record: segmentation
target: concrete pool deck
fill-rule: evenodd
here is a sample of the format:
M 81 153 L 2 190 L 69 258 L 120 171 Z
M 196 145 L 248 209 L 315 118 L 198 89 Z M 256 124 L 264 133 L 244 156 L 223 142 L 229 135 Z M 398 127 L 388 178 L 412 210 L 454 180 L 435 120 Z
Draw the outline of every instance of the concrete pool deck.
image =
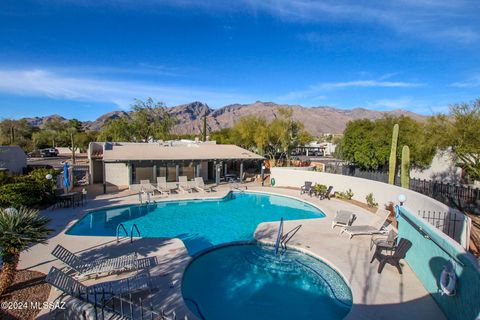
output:
M 327 261 L 342 274 L 352 290 L 354 304 L 347 319 L 446 319 L 444 315 L 405 261 L 403 261 L 403 275 L 400 275 L 394 267 L 387 265 L 380 275 L 376 271 L 378 262 L 370 263 L 370 236 L 359 236 L 349 240 L 347 235 L 339 236 L 339 228 L 331 230 L 331 219 L 339 209 L 354 211 L 358 217 L 355 224 L 367 223 L 374 216 L 370 212 L 346 202 L 338 200 L 319 200 L 305 195 L 301 196 L 297 190 L 249 185 L 249 190 L 267 192 L 295 197 L 317 206 L 326 214 L 325 218 L 317 219 L 285 221 L 285 232 L 300 224 L 301 228 L 288 245 L 306 251 Z M 43 214 L 51 218 L 50 227 L 55 229 L 47 245 L 36 245 L 21 255 L 20 269 L 29 269 L 47 273 L 51 266 L 64 267 L 50 253 L 57 244 L 61 244 L 86 260 L 117 256 L 134 251 L 142 257 L 154 257 L 156 262 L 150 269 L 151 276 L 155 276 L 159 290 L 152 293 L 155 309 L 174 310 L 181 319 L 186 315 L 191 319 L 197 319 L 186 307 L 181 294 L 181 282 L 183 271 L 191 260 L 182 241 L 178 239 L 136 238 L 131 245 L 127 239 L 117 244 L 115 237 L 98 237 L 65 235 L 65 231 L 84 215 L 86 210 L 118 205 L 138 203 L 138 195 L 129 195 L 128 190 L 115 193 L 97 196 L 81 207 L 42 211 Z M 255 232 L 255 238 L 260 241 L 271 242 L 275 240 L 279 222 L 261 223 Z M 216 198 L 225 196 L 230 190 L 228 185 L 218 187 L 216 193 L 203 193 L 173 195 L 165 200 L 175 200 L 208 197 Z M 133 273 L 125 273 L 117 276 L 103 277 L 96 280 L 89 280 L 84 283 L 100 282 L 127 277 Z M 45 311 L 37 317 L 43 319 L 51 319 L 56 316 Z M 53 301 L 61 293 L 57 290 L 51 289 L 49 300 Z M 154 196 L 155 201 L 165 201 L 164 197 Z

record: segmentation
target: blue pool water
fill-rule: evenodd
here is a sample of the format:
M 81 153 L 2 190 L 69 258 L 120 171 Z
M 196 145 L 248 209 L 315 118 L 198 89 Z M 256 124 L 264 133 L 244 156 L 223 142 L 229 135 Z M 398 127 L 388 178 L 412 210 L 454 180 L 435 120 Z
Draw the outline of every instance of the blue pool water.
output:
M 189 309 L 201 319 L 216 320 L 243 320 L 292 319 L 301 320 L 320 319 L 324 320 L 343 319 L 350 310 L 352 303 L 351 291 L 340 275 L 325 263 L 308 255 L 289 249 L 282 255 L 275 255 L 273 247 L 254 245 L 229 245 L 202 254 L 190 263 L 184 274 L 182 282 L 182 295 Z
M 315 207 L 301 201 L 286 197 L 258 193 L 238 192 L 231 192 L 224 199 L 215 200 L 175 201 L 152 204 L 147 206 L 132 205 L 94 211 L 86 215 L 66 232 L 70 235 L 103 236 L 115 236 L 117 226 L 123 222 L 128 232 L 133 224 L 137 225 L 143 237 L 173 237 L 180 238 L 184 243 L 188 251 L 192 255 L 206 248 L 222 243 L 241 240 L 252 240 L 254 231 L 259 223 L 270 221 L 279 221 L 282 216 L 286 220 L 317 218 L 325 217 L 323 213 Z

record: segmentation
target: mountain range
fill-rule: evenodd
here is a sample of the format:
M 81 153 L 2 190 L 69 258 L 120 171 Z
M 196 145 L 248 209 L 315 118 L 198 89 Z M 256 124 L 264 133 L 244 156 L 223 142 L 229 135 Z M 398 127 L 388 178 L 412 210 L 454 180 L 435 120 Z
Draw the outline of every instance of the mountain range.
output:
M 275 118 L 279 115 L 278 108 L 287 107 L 293 109 L 293 118 L 303 123 L 306 129 L 313 135 L 318 136 L 327 133 L 342 133 L 349 121 L 364 118 L 374 120 L 388 115 L 395 116 L 408 116 L 418 121 L 423 121 L 427 117 L 408 111 L 399 109 L 390 111 L 379 111 L 362 108 L 356 108 L 347 110 L 330 107 L 305 107 L 298 105 L 283 105 L 270 102 L 257 102 L 250 104 L 231 104 L 218 109 L 211 109 L 206 103 L 196 102 L 166 108 L 167 113 L 177 120 L 172 133 L 179 134 L 199 134 L 203 126 L 203 115 L 207 114 L 207 125 L 210 132 L 233 126 L 238 119 L 244 116 L 252 115 L 263 116 L 267 121 Z M 131 112 L 125 111 L 114 111 L 105 114 L 92 121 L 83 121 L 83 127 L 88 130 L 100 130 L 107 121 L 122 117 L 130 117 Z M 43 117 L 24 118 L 32 125 L 42 127 L 46 122 L 56 119 L 63 121 L 69 120 L 59 115 L 51 115 Z

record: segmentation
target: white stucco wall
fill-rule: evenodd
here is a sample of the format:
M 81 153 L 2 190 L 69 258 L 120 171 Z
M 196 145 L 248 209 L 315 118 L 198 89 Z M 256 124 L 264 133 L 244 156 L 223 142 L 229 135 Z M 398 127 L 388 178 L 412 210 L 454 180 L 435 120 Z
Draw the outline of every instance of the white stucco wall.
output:
M 410 173 L 410 177 L 413 178 L 425 180 L 430 180 L 453 183 L 460 183 L 462 174 L 462 169 L 456 166 L 456 162 L 452 153 L 449 149 L 446 151 L 439 151 L 435 156 L 432 161 L 431 165 L 427 168 L 423 170 L 416 169 L 412 169 Z
M 26 155 L 22 149 L 18 146 L 0 146 L 0 168 L 4 168 L 8 169 L 8 174 L 19 174 L 23 173 L 23 169 L 27 167 Z
M 471 222 L 469 218 L 459 211 L 449 207 L 438 201 L 416 192 L 392 185 L 371 180 L 348 176 L 320 172 L 295 170 L 288 168 L 281 168 L 275 167 L 271 169 L 271 177 L 275 179 L 275 187 L 299 187 L 303 185 L 305 181 L 309 181 L 334 187 L 334 191 L 344 191 L 348 189 L 352 190 L 354 194 L 353 199 L 366 203 L 365 196 L 371 192 L 379 206 L 392 202 L 398 204 L 398 195 L 403 194 L 408 198 L 405 204 L 406 209 L 413 213 L 417 214 L 424 211 L 432 211 L 444 213 L 448 215 L 453 215 L 459 219 L 465 220 L 465 223 L 459 223 L 458 227 L 461 231 L 457 240 L 465 246 L 469 245 L 470 229 Z
M 105 163 L 105 178 L 107 185 L 112 185 L 122 187 L 127 187 L 129 183 L 128 174 L 128 166 L 124 163 Z

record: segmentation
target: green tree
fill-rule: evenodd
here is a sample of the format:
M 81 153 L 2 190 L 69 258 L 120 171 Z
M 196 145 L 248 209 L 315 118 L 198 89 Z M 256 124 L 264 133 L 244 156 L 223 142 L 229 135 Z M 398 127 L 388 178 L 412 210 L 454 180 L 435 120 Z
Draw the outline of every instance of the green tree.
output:
M 371 169 L 385 168 L 388 163 L 391 152 L 392 127 L 398 122 L 400 128 L 396 154 L 399 161 L 402 147 L 406 145 L 410 146 L 411 161 L 415 166 L 423 168 L 429 166 L 436 152 L 437 145 L 429 138 L 427 126 L 408 117 L 402 116 L 400 117 L 386 117 L 373 121 L 366 119 L 355 120 L 348 123 L 346 128 L 337 153 L 342 159 L 355 164 L 362 168 Z
M 110 120 L 104 125 L 102 129 L 99 133 L 97 137 L 97 141 L 128 142 L 133 142 L 133 132 L 132 128 L 128 119 L 121 117 L 123 118 L 119 118 Z
M 99 134 L 97 139 L 107 141 L 145 142 L 152 139 L 159 140 L 171 139 L 171 130 L 176 121 L 167 112 L 163 103 L 157 102 L 150 98 L 145 101 L 136 99 L 133 106 L 133 110 L 129 117 L 124 117 L 111 120 L 107 123 Z
M 36 131 L 36 128 L 29 124 L 26 119 L 15 120 L 9 119 L 5 119 L 0 122 L 0 145 L 18 145 L 24 149 L 28 150 L 33 148 L 31 141 L 32 134 Z
M 215 141 L 219 144 L 234 144 L 235 142 L 233 139 L 233 129 L 231 128 L 222 128 L 222 129 L 210 133 L 209 138 L 210 140 Z
M 446 150 L 451 149 L 458 163 L 465 171 L 471 179 L 480 180 L 480 98 L 470 103 L 463 103 L 451 105 L 449 115 L 440 114 L 430 119 L 429 124 L 429 135 L 442 150 Z
M 9 209 L 0 209 L 0 240 L 1 254 L 3 262 L 3 268 L 0 274 L 0 296 L 4 293 L 10 285 L 14 282 L 21 251 L 28 249 L 29 245 L 40 243 L 46 243 L 47 236 L 53 231 L 47 227 L 48 220 L 46 217 L 38 215 L 38 211 L 25 208 L 20 208 L 19 210 Z

